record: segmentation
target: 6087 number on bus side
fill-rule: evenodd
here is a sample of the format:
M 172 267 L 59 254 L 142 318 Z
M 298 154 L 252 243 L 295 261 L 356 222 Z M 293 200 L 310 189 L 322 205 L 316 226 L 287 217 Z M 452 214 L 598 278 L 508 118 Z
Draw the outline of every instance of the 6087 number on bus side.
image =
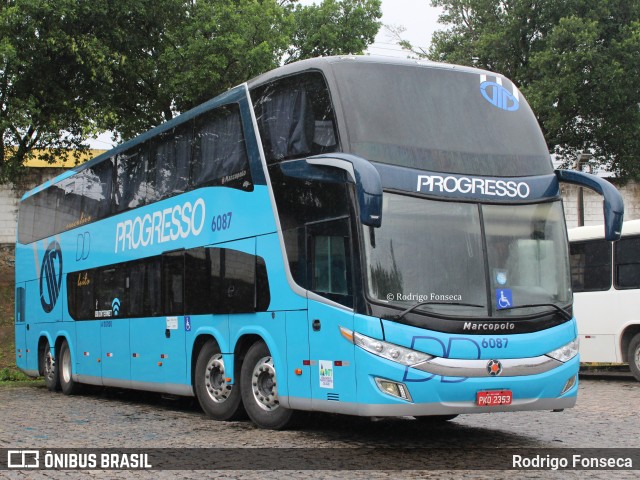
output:
M 230 228 L 232 216 L 232 211 L 224 214 L 218 215 L 213 217 L 211 228 L 213 232 L 226 230 Z

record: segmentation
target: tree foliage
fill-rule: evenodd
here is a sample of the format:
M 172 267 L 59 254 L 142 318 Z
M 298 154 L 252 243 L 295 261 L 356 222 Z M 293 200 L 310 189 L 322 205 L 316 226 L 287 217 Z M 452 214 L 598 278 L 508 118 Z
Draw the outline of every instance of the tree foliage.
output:
M 0 157 L 0 183 L 18 180 L 24 171 L 24 162 L 39 148 L 42 159 L 52 160 L 63 150 L 70 148 L 81 149 L 87 137 L 101 130 L 112 130 L 122 139 L 128 139 L 250 78 L 289 61 L 320 55 L 361 53 L 376 35 L 381 15 L 379 0 L 324 0 L 320 5 L 302 6 L 295 0 L 6 0 L 0 4 Z
M 293 16 L 294 22 L 294 28 L 291 45 L 288 51 L 289 56 L 287 63 L 307 58 L 322 56 L 358 53 L 363 52 L 369 44 L 373 43 L 381 24 L 379 20 L 381 16 L 381 0 L 325 0 L 322 4 L 305 7 L 298 5 Z
M 593 153 L 595 162 L 623 177 L 640 177 L 640 0 L 432 0 L 432 5 L 444 8 L 440 21 L 449 28 L 434 34 L 428 56 L 432 60 L 469 65 L 503 73 L 519 85 L 538 117 L 551 151 L 569 166 L 580 152 Z

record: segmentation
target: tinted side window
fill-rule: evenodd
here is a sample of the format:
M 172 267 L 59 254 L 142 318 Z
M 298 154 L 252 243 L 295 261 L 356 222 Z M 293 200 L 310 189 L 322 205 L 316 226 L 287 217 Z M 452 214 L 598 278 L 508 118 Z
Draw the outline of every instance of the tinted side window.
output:
M 622 289 L 640 288 L 640 237 L 628 237 L 622 239 L 616 243 L 615 254 L 615 277 L 616 287 Z
M 67 276 L 67 285 L 68 305 L 70 316 L 76 320 L 85 320 L 95 318 L 95 311 L 96 311 L 94 299 L 95 275 L 95 270 L 84 270 L 86 271 L 70 273 Z
M 90 168 L 83 170 L 81 174 L 84 180 L 82 198 L 82 215 L 89 221 L 96 221 L 109 215 L 111 211 L 111 199 L 113 183 L 113 162 L 111 159 L 97 164 Z
M 282 227 L 289 267 L 294 280 L 299 285 L 304 288 L 308 288 L 306 237 L 305 225 L 330 219 L 349 216 L 351 200 L 349 193 L 349 188 L 346 183 L 337 183 L 319 182 L 313 183 L 285 176 L 280 170 L 280 165 L 275 165 L 269 168 L 275 198 Z
M 573 292 L 598 291 L 603 291 L 611 288 L 611 243 L 604 240 L 599 240 L 595 241 L 570 243 L 570 259 L 572 283 Z
M 19 242 L 25 244 L 30 243 L 36 239 L 34 232 L 35 202 L 35 197 L 31 196 L 22 201 L 19 206 L 18 229 L 18 234 Z
M 55 228 L 55 212 L 57 204 L 57 188 L 55 192 L 50 188 L 40 192 L 34 196 L 34 210 L 33 239 L 36 240 L 48 237 L 54 234 Z
M 221 303 L 222 283 L 221 249 L 215 248 L 195 248 L 187 251 L 185 257 L 185 277 L 188 282 L 188 286 L 185 290 L 186 312 L 192 314 L 222 313 Z
M 146 149 L 142 148 L 137 148 L 118 155 L 117 160 L 117 185 L 115 199 L 115 210 L 117 213 L 146 204 L 145 203 L 147 184 L 147 165 L 148 157 Z
M 74 320 L 89 320 L 97 318 L 124 318 L 190 314 L 243 313 L 268 310 L 271 298 L 266 265 L 263 258 L 233 250 L 201 247 L 185 251 L 173 252 L 139 261 L 123 263 L 67 274 L 67 285 L 69 312 Z
M 147 203 L 169 197 L 183 192 L 188 189 L 189 175 L 189 169 L 191 158 L 192 123 L 173 130 L 164 134 L 151 143 L 151 152 L 148 172 L 149 182 L 155 188 L 147 190 Z
M 157 316 L 162 313 L 160 288 L 161 282 L 160 259 L 157 257 L 147 259 L 131 264 L 128 269 L 128 276 L 126 284 L 128 290 L 127 309 L 128 316 L 133 317 L 146 317 Z
M 191 169 L 191 180 L 194 187 L 214 185 L 220 185 L 247 190 L 251 190 L 252 186 L 247 153 L 238 105 L 228 105 L 208 113 L 197 119 L 195 128 L 194 141 L 194 154 Z
M 126 317 L 127 313 L 126 309 L 127 305 L 127 300 L 125 296 L 125 269 L 123 265 L 116 265 L 110 268 L 103 268 L 98 271 L 95 292 L 95 310 L 94 314 L 95 318 L 116 317 Z
M 226 249 L 223 251 L 224 261 L 224 277 L 222 291 L 222 300 L 223 310 L 228 313 L 246 313 L 255 311 L 255 288 L 256 284 L 255 269 L 256 265 L 255 260 L 255 256 L 246 253 L 233 250 Z
M 164 301 L 163 310 L 163 315 L 182 315 L 184 312 L 184 252 L 176 252 L 163 255 L 162 260 L 162 297 Z
M 26 302 L 25 287 L 19 287 L 16 289 L 15 306 L 15 322 L 20 323 L 25 321 L 25 308 Z
M 269 310 L 269 307 L 271 298 L 266 263 L 262 257 L 256 256 L 256 311 L 260 312 Z
M 348 219 L 340 219 L 307 226 L 308 255 L 311 260 L 308 282 L 309 289 L 321 295 L 349 307 L 353 306 L 351 262 L 350 228 Z
M 56 232 L 61 232 L 82 225 L 84 222 L 81 216 L 82 208 L 82 202 L 83 182 L 82 177 L 77 174 L 60 182 L 58 186 L 61 192 L 58 205 L 56 219 Z
M 253 102 L 263 147 L 268 165 L 287 159 L 300 158 L 317 154 L 336 151 L 338 147 L 335 118 L 328 89 L 321 72 L 311 72 L 283 79 L 257 88 L 252 91 Z

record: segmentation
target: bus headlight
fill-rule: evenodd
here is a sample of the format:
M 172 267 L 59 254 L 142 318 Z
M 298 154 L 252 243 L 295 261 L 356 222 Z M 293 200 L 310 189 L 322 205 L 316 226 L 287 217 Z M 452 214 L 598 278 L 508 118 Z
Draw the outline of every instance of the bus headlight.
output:
M 353 332 L 353 340 L 354 344 L 367 351 L 373 354 L 400 364 L 408 366 L 412 366 L 426 361 L 434 357 L 427 354 L 386 342 L 368 337 L 358 333 Z
M 546 355 L 559 361 L 563 363 L 568 361 L 575 357 L 578 353 L 579 347 L 579 338 L 577 338 L 563 346 L 557 349 L 550 352 L 546 353 Z
M 376 377 L 375 381 L 379 389 L 384 393 L 407 401 L 412 402 L 412 398 L 405 384 L 402 383 Z

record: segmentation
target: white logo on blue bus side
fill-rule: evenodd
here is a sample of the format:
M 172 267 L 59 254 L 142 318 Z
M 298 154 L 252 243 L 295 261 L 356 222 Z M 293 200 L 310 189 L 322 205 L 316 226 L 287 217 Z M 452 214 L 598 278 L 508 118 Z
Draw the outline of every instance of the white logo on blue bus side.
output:
M 200 234 L 205 223 L 206 209 L 204 199 L 198 198 L 193 205 L 189 201 L 174 206 L 136 217 L 132 220 L 126 220 L 118 223 L 116 228 L 115 247 L 115 253 L 147 246 L 176 240 L 180 238 L 185 239 L 191 235 L 196 236 Z

